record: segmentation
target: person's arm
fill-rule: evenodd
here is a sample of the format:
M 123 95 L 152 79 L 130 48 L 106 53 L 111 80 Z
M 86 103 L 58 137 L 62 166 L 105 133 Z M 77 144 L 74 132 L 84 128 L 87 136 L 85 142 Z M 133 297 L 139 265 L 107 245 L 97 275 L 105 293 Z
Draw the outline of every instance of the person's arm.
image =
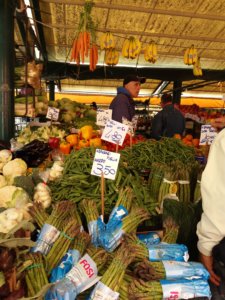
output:
M 218 286 L 220 280 L 213 270 L 213 262 L 212 251 L 213 247 L 219 243 L 225 235 L 225 228 L 224 224 L 225 214 L 225 184 L 224 186 L 225 178 L 225 168 L 222 166 L 225 158 L 225 129 L 218 134 L 218 135 L 211 146 L 207 164 L 202 175 L 201 184 L 201 188 L 203 211 L 200 221 L 197 226 L 198 244 L 198 249 L 200 253 L 201 259 L 210 274 L 210 280 Z
M 163 123 L 162 112 L 158 112 L 160 113 L 157 113 L 153 119 L 152 123 L 151 132 L 151 138 L 158 140 L 162 137 L 163 131 Z

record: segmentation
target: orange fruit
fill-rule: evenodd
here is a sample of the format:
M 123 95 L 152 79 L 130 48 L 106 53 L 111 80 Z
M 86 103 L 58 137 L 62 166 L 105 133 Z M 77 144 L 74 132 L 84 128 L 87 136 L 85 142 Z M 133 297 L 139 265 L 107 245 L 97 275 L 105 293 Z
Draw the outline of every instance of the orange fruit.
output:
M 179 134 L 174 134 L 174 136 L 173 137 L 177 139 L 181 139 L 181 135 Z
M 193 137 L 191 134 L 187 134 L 185 137 L 188 141 L 192 141 Z

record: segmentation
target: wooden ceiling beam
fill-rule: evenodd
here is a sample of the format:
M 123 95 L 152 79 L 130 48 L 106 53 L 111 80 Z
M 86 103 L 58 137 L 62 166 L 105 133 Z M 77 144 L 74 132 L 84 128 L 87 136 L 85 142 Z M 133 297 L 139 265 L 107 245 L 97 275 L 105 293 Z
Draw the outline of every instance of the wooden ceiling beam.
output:
M 139 12 L 167 15 L 184 17 L 195 18 L 211 20 L 225 21 L 225 16 L 206 14 L 201 14 L 182 11 L 168 10 L 157 9 L 153 8 L 151 9 L 144 7 L 140 7 L 129 5 L 117 5 L 101 3 L 95 3 L 95 7 L 102 8 L 111 9 L 122 10 Z M 84 1 L 74 0 L 46 0 L 42 0 L 39 2 L 58 4 L 74 5 L 78 5 L 82 6 L 84 5 Z

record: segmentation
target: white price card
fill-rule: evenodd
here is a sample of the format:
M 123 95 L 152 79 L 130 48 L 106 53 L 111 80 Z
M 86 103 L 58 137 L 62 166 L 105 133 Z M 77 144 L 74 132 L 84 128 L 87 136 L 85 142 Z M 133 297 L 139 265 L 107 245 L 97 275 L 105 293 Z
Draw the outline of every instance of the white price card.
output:
M 57 121 L 59 117 L 59 114 L 60 110 L 54 107 L 48 107 L 48 109 L 47 113 L 46 118 L 50 119 L 54 121 Z
M 201 126 L 200 143 L 198 144 L 203 145 L 211 145 L 213 141 L 217 135 L 217 132 L 215 128 L 208 124 L 204 125 Z
M 96 122 L 98 126 L 105 126 L 108 121 L 112 119 L 112 109 L 97 109 L 97 111 Z
M 127 119 L 123 117 L 122 119 L 122 123 L 128 126 L 128 133 L 133 135 L 134 131 L 133 123 L 132 122 L 127 120 Z
M 116 175 L 119 162 L 120 158 L 120 154 L 118 153 L 108 151 L 101 149 L 96 149 L 95 155 L 92 167 L 91 174 L 97 176 L 101 177 L 103 173 L 104 178 L 115 180 Z
M 109 120 L 106 124 L 102 134 L 101 139 L 118 145 L 122 146 L 124 140 L 129 128 L 129 126 L 113 120 Z

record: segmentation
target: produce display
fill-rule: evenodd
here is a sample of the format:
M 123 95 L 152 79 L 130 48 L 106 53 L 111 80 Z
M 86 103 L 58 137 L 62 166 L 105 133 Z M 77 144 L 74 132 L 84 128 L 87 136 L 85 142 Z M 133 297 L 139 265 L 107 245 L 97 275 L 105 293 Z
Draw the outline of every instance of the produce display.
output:
M 72 133 L 66 128 L 54 125 L 35 128 L 26 127 L 14 142 L 18 148 L 12 152 L 5 150 L 0 151 L 1 174 L 0 179 L 0 204 L 1 208 L 0 219 L 0 274 L 3 279 L 0 288 L 0 296 L 2 300 L 31 297 L 47 300 L 62 299 L 98 299 L 99 295 L 106 300 L 110 298 L 117 299 L 160 299 L 166 295 L 165 286 L 177 285 L 182 292 L 176 297 L 181 300 L 184 290 L 193 295 L 197 292 L 199 296 L 211 297 L 207 280 L 209 275 L 202 265 L 188 260 L 189 252 L 190 243 L 198 215 L 198 207 L 201 197 L 199 186 L 203 167 L 196 161 L 194 148 L 175 138 L 164 138 L 160 141 L 147 140 L 140 136 L 126 136 L 121 148 L 111 143 L 102 141 L 100 133 L 89 123 L 83 123 L 77 133 Z M 96 148 L 102 148 L 112 152 L 119 151 L 121 156 L 115 180 L 90 175 Z M 153 226 L 162 215 L 163 234 L 150 242 L 150 237 L 137 234 L 139 228 Z M 14 247 L 17 254 L 10 266 L 9 271 L 1 267 L 1 250 L 10 253 Z M 190 273 L 195 279 L 186 279 Z M 171 264 L 173 271 L 173 278 L 170 274 Z M 104 199 L 104 211 L 102 204 L 102 195 Z M 22 238 L 16 237 L 22 232 Z

